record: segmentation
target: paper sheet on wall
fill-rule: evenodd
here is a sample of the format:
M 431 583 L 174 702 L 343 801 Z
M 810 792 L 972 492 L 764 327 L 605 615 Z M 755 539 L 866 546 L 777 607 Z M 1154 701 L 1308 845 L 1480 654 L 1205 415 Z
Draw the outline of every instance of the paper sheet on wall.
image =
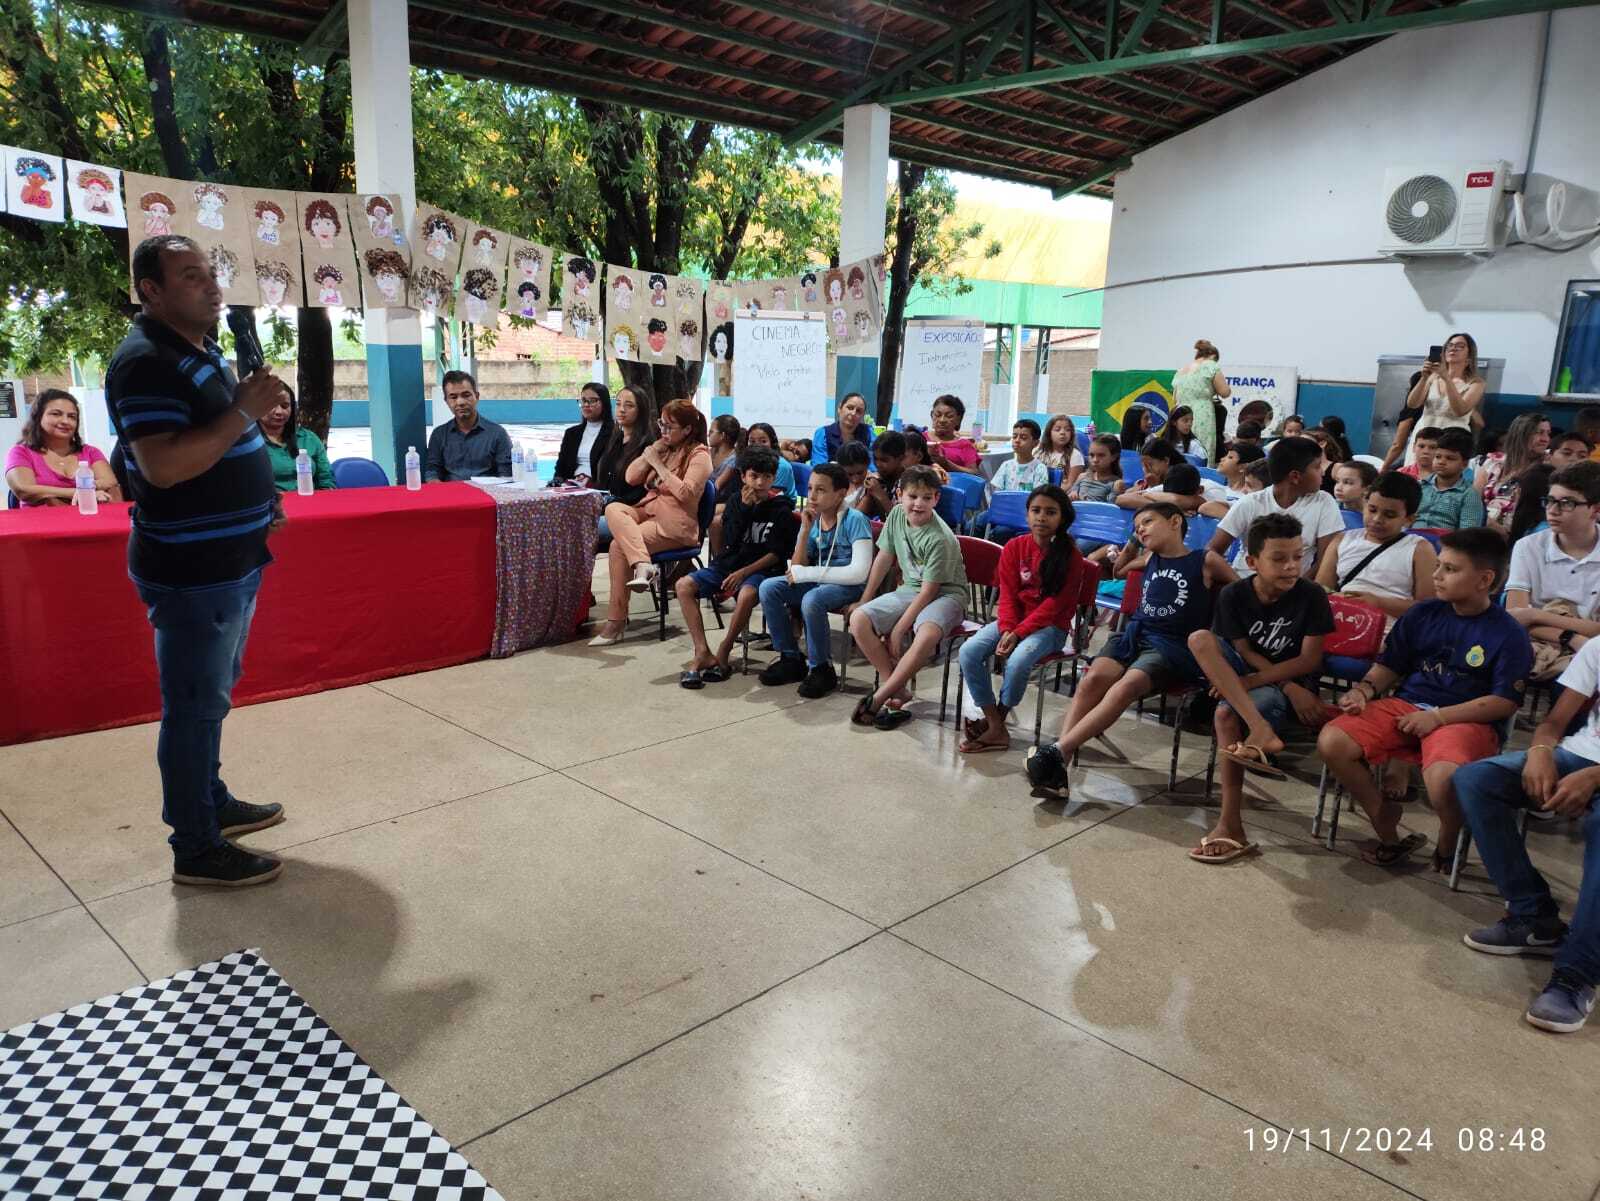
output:
M 104 226 L 123 228 L 127 226 L 121 186 L 121 171 L 117 168 L 67 159 L 66 164 L 66 180 L 71 216 L 76 221 Z
M 950 393 L 965 397 L 978 397 L 982 379 L 985 324 L 981 320 L 957 318 L 910 319 L 906 322 L 901 361 L 896 380 L 896 398 L 902 422 L 922 426 L 928 425 L 933 401 L 940 395 Z
M 245 188 L 208 182 L 184 183 L 170 182 L 187 190 L 180 204 L 189 214 L 189 233 L 201 247 L 223 292 L 226 303 L 253 306 L 261 303 L 251 244 L 249 207 Z
M 1226 366 L 1221 370 L 1230 387 L 1230 396 L 1223 402 L 1227 409 L 1225 436 L 1231 437 L 1236 433 L 1239 412 L 1247 404 L 1259 401 L 1267 403 L 1272 409 L 1272 418 L 1266 429 L 1275 431 L 1284 419 L 1296 411 L 1298 391 L 1298 368 L 1291 366 Z
M 603 340 L 599 311 L 598 271 L 594 260 L 576 253 L 562 251 L 555 260 L 562 268 L 562 329 L 567 335 L 584 341 L 598 342 Z
M 262 305 L 277 309 L 297 307 L 303 300 L 298 210 L 295 193 L 286 190 L 249 188 L 241 190 L 251 257 Z
M 520 238 L 513 237 L 510 244 L 507 282 L 503 304 L 504 311 L 527 319 L 542 318 L 549 308 L 552 251 L 549 247 Z
M 708 329 L 732 320 L 737 302 L 732 282 L 712 280 L 706 285 L 705 302 L 705 320 Z
M 462 263 L 461 279 L 455 309 L 457 318 L 476 326 L 493 328 L 498 325 L 508 258 L 513 239 L 510 234 L 473 222 L 468 228 Z
M 640 272 L 644 285 L 642 308 L 639 318 L 642 339 L 641 356 L 644 361 L 652 364 L 673 365 L 677 362 L 677 336 L 675 328 L 677 305 L 674 292 L 679 277 L 659 272 Z
M 356 261 L 361 274 L 363 299 L 366 308 L 404 308 L 408 302 L 408 283 L 411 266 L 411 248 L 403 228 L 400 196 L 391 194 L 356 194 L 347 206 L 350 217 L 349 225 L 356 249 Z
M 455 276 L 461 260 L 465 235 L 468 223 L 465 219 L 420 201 L 416 204 L 410 240 L 413 252 L 414 279 L 424 267 L 447 277 L 453 287 Z
M 734 361 L 735 341 L 735 321 L 730 319 L 710 326 L 707 335 L 707 356 L 714 364 L 730 364 Z
M 827 392 L 826 325 L 812 314 L 762 314 L 756 317 L 738 316 L 735 323 L 740 353 L 733 374 L 734 411 L 742 425 L 764 420 L 780 428 L 813 428 Z
M 131 282 L 133 252 L 145 238 L 172 235 L 192 236 L 191 206 L 180 202 L 194 185 L 185 181 L 127 172 L 123 176 L 125 204 L 128 222 L 129 263 L 130 271 L 129 296 L 138 303 L 139 297 Z
M 3 167 L 6 179 L 6 208 L 11 214 L 49 222 L 65 221 L 66 197 L 63 161 L 60 157 L 9 146 L 3 148 Z
M 607 263 L 605 267 L 605 353 L 619 361 L 641 362 L 648 361 L 644 354 L 641 331 L 647 318 L 641 310 L 640 294 L 642 274 L 634 269 Z
M 732 282 L 735 315 L 754 316 L 767 301 L 770 295 L 770 281 L 758 280 L 737 280 Z
M 799 274 L 799 310 L 809 312 L 823 312 L 822 276 L 827 269 L 823 267 L 809 266 Z
M 674 278 L 672 289 L 674 305 L 672 323 L 676 341 L 675 355 L 686 363 L 702 361 L 704 356 L 704 305 L 706 286 L 704 282 L 693 278 L 680 276 Z
M 359 276 L 349 224 L 348 195 L 301 192 L 295 195 L 308 307 L 359 307 L 361 298 Z

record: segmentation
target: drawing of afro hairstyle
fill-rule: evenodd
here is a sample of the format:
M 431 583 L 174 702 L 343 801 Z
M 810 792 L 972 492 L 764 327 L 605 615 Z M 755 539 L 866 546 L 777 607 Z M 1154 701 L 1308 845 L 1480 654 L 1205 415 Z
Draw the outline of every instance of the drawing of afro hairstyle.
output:
M 214 245 L 208 249 L 208 258 L 214 274 L 219 275 L 235 276 L 238 271 L 238 260 L 236 255 L 225 247 Z
M 370 197 L 365 206 L 365 211 L 370 215 L 376 215 L 376 210 L 380 209 L 391 215 L 395 212 L 393 207 L 386 196 L 380 194 Z
M 681 336 L 690 337 L 698 335 L 700 331 L 699 323 L 693 319 L 685 319 L 680 323 L 679 330 Z
M 405 258 L 395 251 L 384 249 L 369 249 L 363 254 L 368 273 L 375 277 L 380 274 L 389 273 L 402 277 L 406 276 L 408 268 Z
M 591 284 L 596 280 L 596 271 L 594 262 L 590 259 L 582 257 L 572 257 L 567 260 L 565 269 L 568 274 L 586 277 Z
M 465 273 L 462 284 L 463 291 L 479 299 L 486 300 L 497 290 L 494 272 L 483 268 L 474 268 Z
M 667 282 L 665 276 L 659 273 L 652 273 L 648 279 L 648 287 L 652 290 L 656 289 L 658 286 L 664 290 L 667 286 Z
M 438 232 L 444 232 L 453 243 L 456 239 L 455 225 L 443 213 L 436 213 L 429 216 L 425 221 L 422 228 L 425 240 Z
M 412 284 L 419 294 L 426 295 L 430 293 L 438 297 L 438 303 L 442 303 L 443 299 L 450 292 L 451 282 L 444 274 L 430 267 L 422 267 L 416 272 Z
M 77 173 L 76 181 L 79 188 L 87 190 L 91 184 L 98 185 L 108 191 L 112 190 L 114 186 L 113 181 L 107 173 L 95 168 L 87 168 Z
M 42 175 L 46 180 L 54 181 L 56 177 L 53 169 L 50 164 L 43 159 L 30 156 L 22 156 L 16 160 L 14 168 L 16 174 L 21 177 L 25 177 L 35 174 Z
M 310 232 L 313 221 L 320 219 L 325 219 L 333 222 L 336 233 L 342 230 L 342 223 L 339 219 L 335 206 L 327 200 L 317 199 L 307 205 L 304 216 L 305 229 Z
M 313 273 L 313 279 L 320 284 L 330 280 L 335 283 L 343 283 L 343 273 L 335 266 L 331 264 L 319 264 Z
M 634 284 L 630 276 L 624 274 L 620 274 L 613 279 L 612 284 L 614 290 L 626 285 L 631 294 L 634 289 Z
M 815 285 L 817 281 L 817 276 L 815 271 L 807 270 L 800 276 L 801 286 Z
M 530 296 L 535 301 L 541 299 L 541 295 L 540 290 L 537 285 L 530 281 L 525 281 L 517 287 L 517 294 L 520 298 Z
M 842 272 L 837 269 L 830 269 L 826 274 L 824 278 L 824 284 L 825 292 L 831 296 L 832 285 L 837 282 L 842 292 L 845 286 L 845 278 Z
M 256 275 L 259 281 L 275 280 L 282 283 L 286 288 L 292 284 L 294 280 L 293 273 L 287 265 L 279 262 L 265 261 L 258 261 L 255 265 Z
M 157 205 L 164 206 L 170 214 L 174 212 L 176 207 L 174 201 L 164 193 L 158 192 L 146 192 L 139 197 L 139 205 L 141 210 L 148 211 Z
M 517 250 L 513 257 L 514 263 L 519 264 L 526 261 L 530 261 L 542 265 L 544 257 L 541 251 L 535 247 L 525 246 Z
M 865 280 L 865 275 L 859 266 L 852 266 L 849 271 L 847 278 L 847 283 L 853 287 L 858 284 L 864 284 Z
M 665 334 L 668 328 L 666 322 L 660 318 L 653 318 L 648 322 L 647 329 L 647 333 L 651 334 L 660 333 Z
M 498 246 L 498 238 L 491 230 L 485 229 L 479 229 L 472 237 L 471 241 L 474 246 L 479 245 L 483 240 L 487 239 L 492 249 Z
M 275 215 L 281 223 L 285 218 L 285 212 L 278 204 L 270 200 L 260 200 L 254 205 L 253 214 L 258 220 L 268 213 Z
M 226 192 L 214 183 L 203 182 L 196 185 L 193 190 L 193 196 L 197 203 L 203 198 L 208 196 L 213 197 L 224 204 L 228 203 L 228 198 Z

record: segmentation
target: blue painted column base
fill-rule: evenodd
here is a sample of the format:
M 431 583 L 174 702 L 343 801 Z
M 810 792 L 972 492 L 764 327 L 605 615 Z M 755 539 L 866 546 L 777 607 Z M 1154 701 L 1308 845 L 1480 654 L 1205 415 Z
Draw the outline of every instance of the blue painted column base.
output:
M 879 359 L 875 357 L 842 355 L 836 356 L 836 389 L 827 416 L 830 421 L 839 401 L 850 392 L 860 393 L 867 401 L 868 417 L 875 419 L 879 374 Z
M 412 445 L 425 460 L 428 429 L 422 352 L 419 344 L 386 345 L 369 342 L 366 347 L 370 421 L 373 459 L 389 474 L 391 483 L 404 483 L 404 456 Z

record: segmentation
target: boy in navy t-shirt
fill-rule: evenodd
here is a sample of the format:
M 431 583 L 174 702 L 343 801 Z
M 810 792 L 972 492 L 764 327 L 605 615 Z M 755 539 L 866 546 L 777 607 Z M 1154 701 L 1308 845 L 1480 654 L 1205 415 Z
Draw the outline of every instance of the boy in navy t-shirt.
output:
M 1517 713 L 1534 660 L 1527 632 L 1492 598 L 1507 568 L 1507 545 L 1496 530 L 1471 528 L 1444 535 L 1435 576 L 1436 599 L 1415 604 L 1393 627 L 1374 666 L 1338 703 L 1344 714 L 1324 727 L 1317 746 L 1329 768 L 1368 814 L 1379 840 L 1362 857 L 1384 867 L 1400 863 L 1427 841 L 1421 833 L 1398 838 L 1399 803 L 1384 800 L 1367 767 L 1397 757 L 1422 764 L 1425 787 L 1441 824 L 1433 864 L 1436 871 L 1449 871 L 1462 822 L 1452 780 L 1459 766 L 1499 754 L 1500 736 L 1494 725 Z

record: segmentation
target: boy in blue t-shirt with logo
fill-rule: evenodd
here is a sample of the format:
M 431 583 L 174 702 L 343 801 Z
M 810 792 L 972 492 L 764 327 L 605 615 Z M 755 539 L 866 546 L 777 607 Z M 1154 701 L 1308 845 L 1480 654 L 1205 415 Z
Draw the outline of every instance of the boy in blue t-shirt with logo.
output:
M 1470 528 L 1444 535 L 1434 576 L 1436 599 L 1417 603 L 1397 621 L 1372 669 L 1338 702 L 1343 712 L 1323 729 L 1317 746 L 1329 769 L 1367 813 L 1379 840 L 1362 855 L 1367 861 L 1387 868 L 1398 864 L 1427 842 L 1424 835 L 1397 836 L 1401 804 L 1383 797 L 1368 768 L 1396 757 L 1422 764 L 1425 787 L 1441 824 L 1433 864 L 1435 871 L 1449 871 L 1462 822 L 1452 780 L 1459 766 L 1499 754 L 1501 738 L 1494 726 L 1519 710 L 1534 657 L 1527 633 L 1493 598 L 1507 567 L 1507 547 L 1503 536 L 1493 529 Z

